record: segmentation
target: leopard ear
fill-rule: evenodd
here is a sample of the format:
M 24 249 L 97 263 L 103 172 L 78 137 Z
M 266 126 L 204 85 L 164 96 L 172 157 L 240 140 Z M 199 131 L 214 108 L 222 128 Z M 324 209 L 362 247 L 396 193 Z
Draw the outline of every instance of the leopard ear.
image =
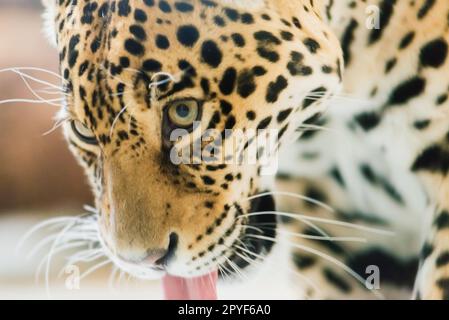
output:
M 55 27 L 56 19 L 56 14 L 57 0 L 41 0 L 45 10 L 42 16 L 44 21 L 43 30 L 44 33 L 47 38 L 50 42 L 52 46 L 56 47 L 57 42 L 56 37 L 56 25 Z

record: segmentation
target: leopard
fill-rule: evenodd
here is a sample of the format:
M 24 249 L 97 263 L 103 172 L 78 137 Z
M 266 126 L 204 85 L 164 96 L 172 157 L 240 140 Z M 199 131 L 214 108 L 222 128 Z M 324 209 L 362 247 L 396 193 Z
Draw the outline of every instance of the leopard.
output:
M 58 115 L 69 147 L 84 168 L 95 198 L 95 222 L 98 227 L 98 241 L 107 256 L 119 267 L 133 275 L 156 280 L 167 274 L 182 277 L 196 277 L 218 269 L 226 278 L 258 267 L 286 241 L 285 267 L 289 270 L 287 286 L 295 285 L 295 298 L 326 299 L 355 299 L 374 297 L 428 299 L 449 299 L 449 71 L 448 52 L 449 30 L 449 3 L 444 0 L 294 0 L 44 0 L 46 34 L 58 52 L 65 102 Z M 269 143 L 256 147 L 256 162 L 242 161 L 256 143 L 255 134 L 226 150 L 223 143 L 234 139 L 238 132 L 275 132 L 271 157 L 280 160 L 275 174 L 265 174 L 260 155 Z M 184 150 L 193 150 L 184 162 L 173 161 Z M 204 140 L 203 129 L 214 134 Z M 279 260 L 274 261 L 280 272 L 284 272 Z

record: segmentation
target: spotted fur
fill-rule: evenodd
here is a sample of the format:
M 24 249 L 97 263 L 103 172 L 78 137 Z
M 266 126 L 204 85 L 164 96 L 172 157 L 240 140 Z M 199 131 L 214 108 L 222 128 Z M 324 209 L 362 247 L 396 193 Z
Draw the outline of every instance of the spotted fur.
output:
M 416 290 L 418 298 L 448 298 L 449 153 L 448 78 L 449 3 L 444 0 L 421 0 L 411 1 L 377 0 L 336 1 L 328 0 L 145 0 L 141 1 L 115 0 L 80 1 L 72 0 L 46 0 L 50 34 L 58 49 L 67 102 L 62 114 L 82 123 L 94 134 L 93 143 L 79 138 L 69 124 L 64 128 L 70 147 L 85 168 L 94 191 L 100 215 L 101 239 L 112 256 L 134 265 L 142 265 L 151 257 L 165 258 L 150 262 L 151 276 L 158 277 L 165 272 L 181 276 L 203 274 L 221 265 L 228 269 L 248 266 L 235 244 L 244 243 L 252 255 L 268 254 L 274 241 L 264 240 L 276 235 L 277 218 L 273 213 L 248 218 L 247 213 L 258 211 L 273 212 L 276 206 L 270 196 L 252 202 L 245 199 L 266 189 L 258 165 L 212 165 L 208 164 L 174 165 L 167 159 L 172 144 L 167 138 L 173 128 L 167 125 L 164 109 L 175 100 L 193 99 L 201 105 L 201 127 L 217 129 L 226 140 L 225 129 L 277 129 L 282 155 L 280 178 L 289 176 L 289 187 L 327 203 L 337 209 L 334 218 L 390 227 L 401 234 L 396 242 L 380 240 L 370 247 L 343 246 L 331 241 L 307 241 L 306 247 L 318 247 L 343 260 L 360 274 L 365 265 L 379 263 L 386 272 L 384 282 L 411 289 L 417 272 Z M 360 296 L 368 291 L 333 265 L 300 249 L 292 252 L 293 266 L 319 282 L 323 292 L 307 291 L 306 296 L 322 298 Z M 380 9 L 380 28 L 366 28 L 367 10 L 373 5 Z M 295 231 L 314 237 L 316 230 L 304 230 L 290 221 L 282 221 Z M 303 205 L 282 199 L 279 206 L 297 212 Z M 308 128 L 299 141 L 293 142 L 297 129 Z M 313 125 L 325 126 L 329 131 L 311 132 Z M 323 215 L 308 205 L 304 204 L 309 215 Z M 419 273 L 417 259 L 420 246 L 424 246 Z M 273 227 L 254 231 L 262 223 Z M 260 231 L 258 240 L 248 236 Z M 329 106 L 325 117 L 319 116 Z M 408 271 L 398 274 L 395 268 Z M 193 128 L 189 138 L 198 130 Z

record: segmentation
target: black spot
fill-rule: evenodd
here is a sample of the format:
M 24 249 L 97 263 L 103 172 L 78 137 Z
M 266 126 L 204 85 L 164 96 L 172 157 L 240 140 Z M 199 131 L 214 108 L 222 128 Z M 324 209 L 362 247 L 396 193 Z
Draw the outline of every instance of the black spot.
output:
M 239 47 L 244 47 L 245 45 L 245 40 L 241 34 L 237 33 L 233 33 L 231 36 L 231 38 L 236 46 Z
M 281 41 L 275 36 L 270 32 L 266 31 L 259 31 L 254 34 L 254 38 L 259 41 L 264 43 L 269 44 L 280 45 L 281 43 Z
M 421 254 L 420 255 L 421 261 L 423 261 L 427 259 L 434 251 L 434 246 L 431 244 L 427 242 L 426 242 L 421 250 Z
M 162 12 L 166 13 L 170 13 L 172 11 L 171 6 L 166 2 L 168 1 L 161 0 L 159 3 L 159 8 Z
M 215 68 L 219 66 L 222 60 L 222 53 L 215 42 L 211 40 L 208 40 L 203 43 L 201 52 L 201 56 L 204 62 L 211 66 Z
M 293 262 L 298 269 L 303 270 L 311 267 L 316 264 L 316 260 L 314 257 L 308 256 L 302 254 L 294 253 L 292 256 Z
M 239 73 L 237 81 L 237 91 L 239 95 L 243 98 L 247 98 L 248 97 L 256 90 L 256 86 L 253 71 L 250 71 L 246 69 Z
M 423 93 L 426 85 L 426 80 L 419 77 L 415 77 L 411 79 L 406 81 L 405 81 L 397 86 L 393 91 L 390 96 L 388 104 L 391 105 L 399 105 L 407 103 L 410 100 L 418 96 Z
M 312 68 L 303 64 L 304 57 L 301 53 L 296 51 L 292 51 L 290 55 L 290 60 L 287 65 L 287 68 L 292 76 L 307 76 L 311 74 L 312 74 Z
M 128 57 L 121 57 L 120 60 L 120 64 L 122 67 L 123 68 L 128 68 L 130 65 L 130 61 Z
M 188 75 L 194 77 L 198 76 L 197 75 L 196 69 L 187 61 L 183 59 L 182 59 L 178 62 L 178 66 L 180 70 L 185 74 L 183 75 Z
M 449 171 L 449 152 L 444 150 L 441 146 L 433 145 L 424 150 L 418 157 L 412 166 L 412 171 L 427 171 L 440 173 L 447 174 Z
M 240 16 L 237 10 L 229 8 L 226 8 L 225 11 L 226 16 L 231 20 L 235 22 L 236 21 L 238 20 Z
M 264 47 L 258 47 L 257 50 L 259 56 L 271 62 L 277 62 L 280 58 L 279 54 L 276 52 L 268 49 Z
M 389 73 L 394 67 L 397 63 L 397 59 L 395 58 L 391 58 L 393 59 L 388 60 L 385 67 L 385 73 Z
M 440 95 L 438 98 L 437 96 L 436 103 L 437 105 L 441 105 L 445 103 L 448 99 L 448 95 L 447 94 L 444 94 Z
M 436 219 L 435 218 L 434 224 L 438 230 L 447 229 L 449 228 L 449 212 L 445 210 L 440 213 Z
M 287 88 L 288 84 L 288 82 L 286 78 L 282 76 L 278 76 L 275 82 L 271 82 L 269 83 L 266 95 L 266 101 L 269 103 L 274 103 L 278 100 L 279 96 L 283 90 Z
M 177 32 L 177 38 L 179 42 L 183 45 L 187 47 L 193 47 L 198 40 L 199 38 L 199 33 L 196 27 L 192 25 L 186 25 L 180 27 Z
M 438 257 L 436 261 L 436 266 L 439 267 L 443 267 L 449 265 L 449 251 L 444 251 L 446 252 L 441 253 Z
M 230 130 L 233 129 L 236 123 L 236 121 L 235 117 L 231 115 L 231 116 L 228 117 L 225 123 L 225 128 L 226 130 Z
M 72 36 L 69 42 L 68 57 L 69 68 L 73 68 L 77 61 L 79 53 L 76 49 L 76 47 L 79 43 L 80 41 L 80 35 L 75 35 L 77 36 Z
M 394 12 L 394 7 L 396 3 L 396 0 L 384 0 L 379 4 L 380 9 L 379 26 L 379 28 L 374 28 L 371 32 L 369 36 L 369 44 L 373 44 L 380 40 L 384 31 L 385 30 L 386 30 L 389 23 Z
M 120 0 L 118 3 L 118 12 L 119 16 L 124 16 L 124 17 L 128 16 L 131 11 L 131 7 L 129 5 L 129 0 Z
M 162 67 L 161 63 L 156 60 L 152 59 L 147 59 L 149 60 L 144 61 L 142 66 L 145 71 L 152 72 L 160 72 Z
M 215 184 L 215 180 L 212 178 L 208 176 L 203 176 L 201 177 L 203 181 L 206 185 L 213 185 Z
M 147 17 L 146 13 L 142 10 L 140 9 L 136 9 L 134 13 L 134 17 L 136 21 L 141 22 L 146 22 L 148 18 Z
M 257 127 L 257 130 L 262 130 L 267 128 L 271 122 L 272 121 L 272 117 L 270 116 L 266 118 L 261 121 Z
M 254 19 L 252 15 L 248 13 L 245 13 L 241 15 L 241 20 L 243 24 L 250 24 L 254 23 Z
M 294 37 L 294 36 L 291 32 L 285 31 L 281 31 L 281 38 L 286 41 L 292 41 Z
M 206 96 L 210 93 L 210 84 L 208 79 L 204 78 L 202 78 L 200 82 L 200 85 L 203 91 Z
M 219 85 L 220 91 L 225 95 L 230 95 L 234 90 L 236 83 L 237 76 L 237 72 L 234 67 L 229 67 L 231 68 L 226 69 L 222 78 Z
M 308 38 L 303 41 L 304 44 L 311 53 L 313 54 L 317 53 L 317 52 L 320 47 L 319 43 L 315 40 L 311 38 Z
M 213 20 L 214 20 L 214 22 L 217 26 L 224 27 L 226 24 L 225 20 L 221 17 L 219 16 L 215 16 Z
M 417 15 L 418 19 L 423 19 L 434 5 L 436 1 L 434 0 L 425 0 L 424 4 L 422 6 L 419 10 Z
M 94 2 L 92 3 L 88 3 L 84 6 L 83 11 L 83 15 L 81 18 L 81 22 L 84 24 L 91 24 L 93 20 L 93 14 L 97 8 L 98 6 L 98 4 Z
M 256 116 L 255 112 L 253 111 L 248 111 L 246 114 L 247 118 L 252 121 L 255 120 Z
M 156 46 L 159 48 L 164 50 L 169 48 L 170 44 L 168 38 L 166 36 L 162 35 L 157 35 L 156 40 Z
M 131 34 L 137 39 L 141 41 L 142 41 L 146 40 L 147 36 L 145 30 L 139 25 L 131 25 L 129 29 Z
M 287 119 L 287 118 L 291 113 L 293 110 L 294 109 L 290 108 L 279 112 L 277 117 L 277 121 L 280 123 Z
M 425 120 L 419 120 L 414 122 L 414 127 L 419 130 L 423 130 L 429 127 L 431 121 L 427 119 Z
M 299 20 L 297 19 L 299 18 L 294 17 L 293 16 L 292 21 L 296 28 L 301 29 L 302 29 L 302 26 Z
M 410 45 L 413 40 L 415 36 L 415 32 L 413 31 L 411 31 L 405 35 L 402 39 L 399 45 L 400 50 L 401 49 L 404 49 Z
M 340 186 L 344 187 L 346 185 L 342 175 L 340 171 L 337 167 L 335 167 L 330 171 L 330 175 Z
M 136 56 L 140 56 L 144 54 L 145 50 L 143 46 L 138 42 L 133 39 L 127 39 L 125 42 L 125 49 L 131 54 Z
M 191 4 L 184 2 L 176 2 L 175 5 L 176 10 L 177 10 L 184 13 L 186 12 L 190 12 L 194 10 L 194 8 Z
M 346 65 L 349 65 L 351 61 L 351 53 L 350 49 L 351 45 L 354 40 L 354 35 L 355 31 L 358 26 L 358 22 L 354 19 L 351 19 L 350 23 L 349 23 L 344 32 L 341 41 L 341 45 L 342 47 L 344 60 Z
M 449 300 L 449 278 L 441 278 L 443 279 L 439 279 L 437 282 L 438 287 L 443 290 L 443 299 L 445 300 Z
M 445 63 L 447 57 L 448 51 L 448 44 L 444 39 L 440 38 L 432 41 L 428 43 L 421 49 L 420 56 L 420 62 L 423 67 L 430 67 L 437 68 L 441 66 Z
M 232 105 L 226 101 L 224 100 L 220 100 L 220 107 L 221 111 L 224 115 L 228 115 L 232 110 Z
M 369 131 L 375 128 L 380 123 L 381 119 L 379 115 L 377 113 L 373 112 L 365 112 L 355 116 L 355 120 L 361 127 L 363 129 L 366 131 Z

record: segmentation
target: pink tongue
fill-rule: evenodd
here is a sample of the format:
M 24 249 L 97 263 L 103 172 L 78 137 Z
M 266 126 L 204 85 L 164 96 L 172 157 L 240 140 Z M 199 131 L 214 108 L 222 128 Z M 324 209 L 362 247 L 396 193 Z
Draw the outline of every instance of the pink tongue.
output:
M 163 280 L 163 284 L 166 300 L 217 300 L 217 285 L 218 272 L 213 272 L 204 276 L 193 278 L 182 278 L 169 275 L 165 276 Z

